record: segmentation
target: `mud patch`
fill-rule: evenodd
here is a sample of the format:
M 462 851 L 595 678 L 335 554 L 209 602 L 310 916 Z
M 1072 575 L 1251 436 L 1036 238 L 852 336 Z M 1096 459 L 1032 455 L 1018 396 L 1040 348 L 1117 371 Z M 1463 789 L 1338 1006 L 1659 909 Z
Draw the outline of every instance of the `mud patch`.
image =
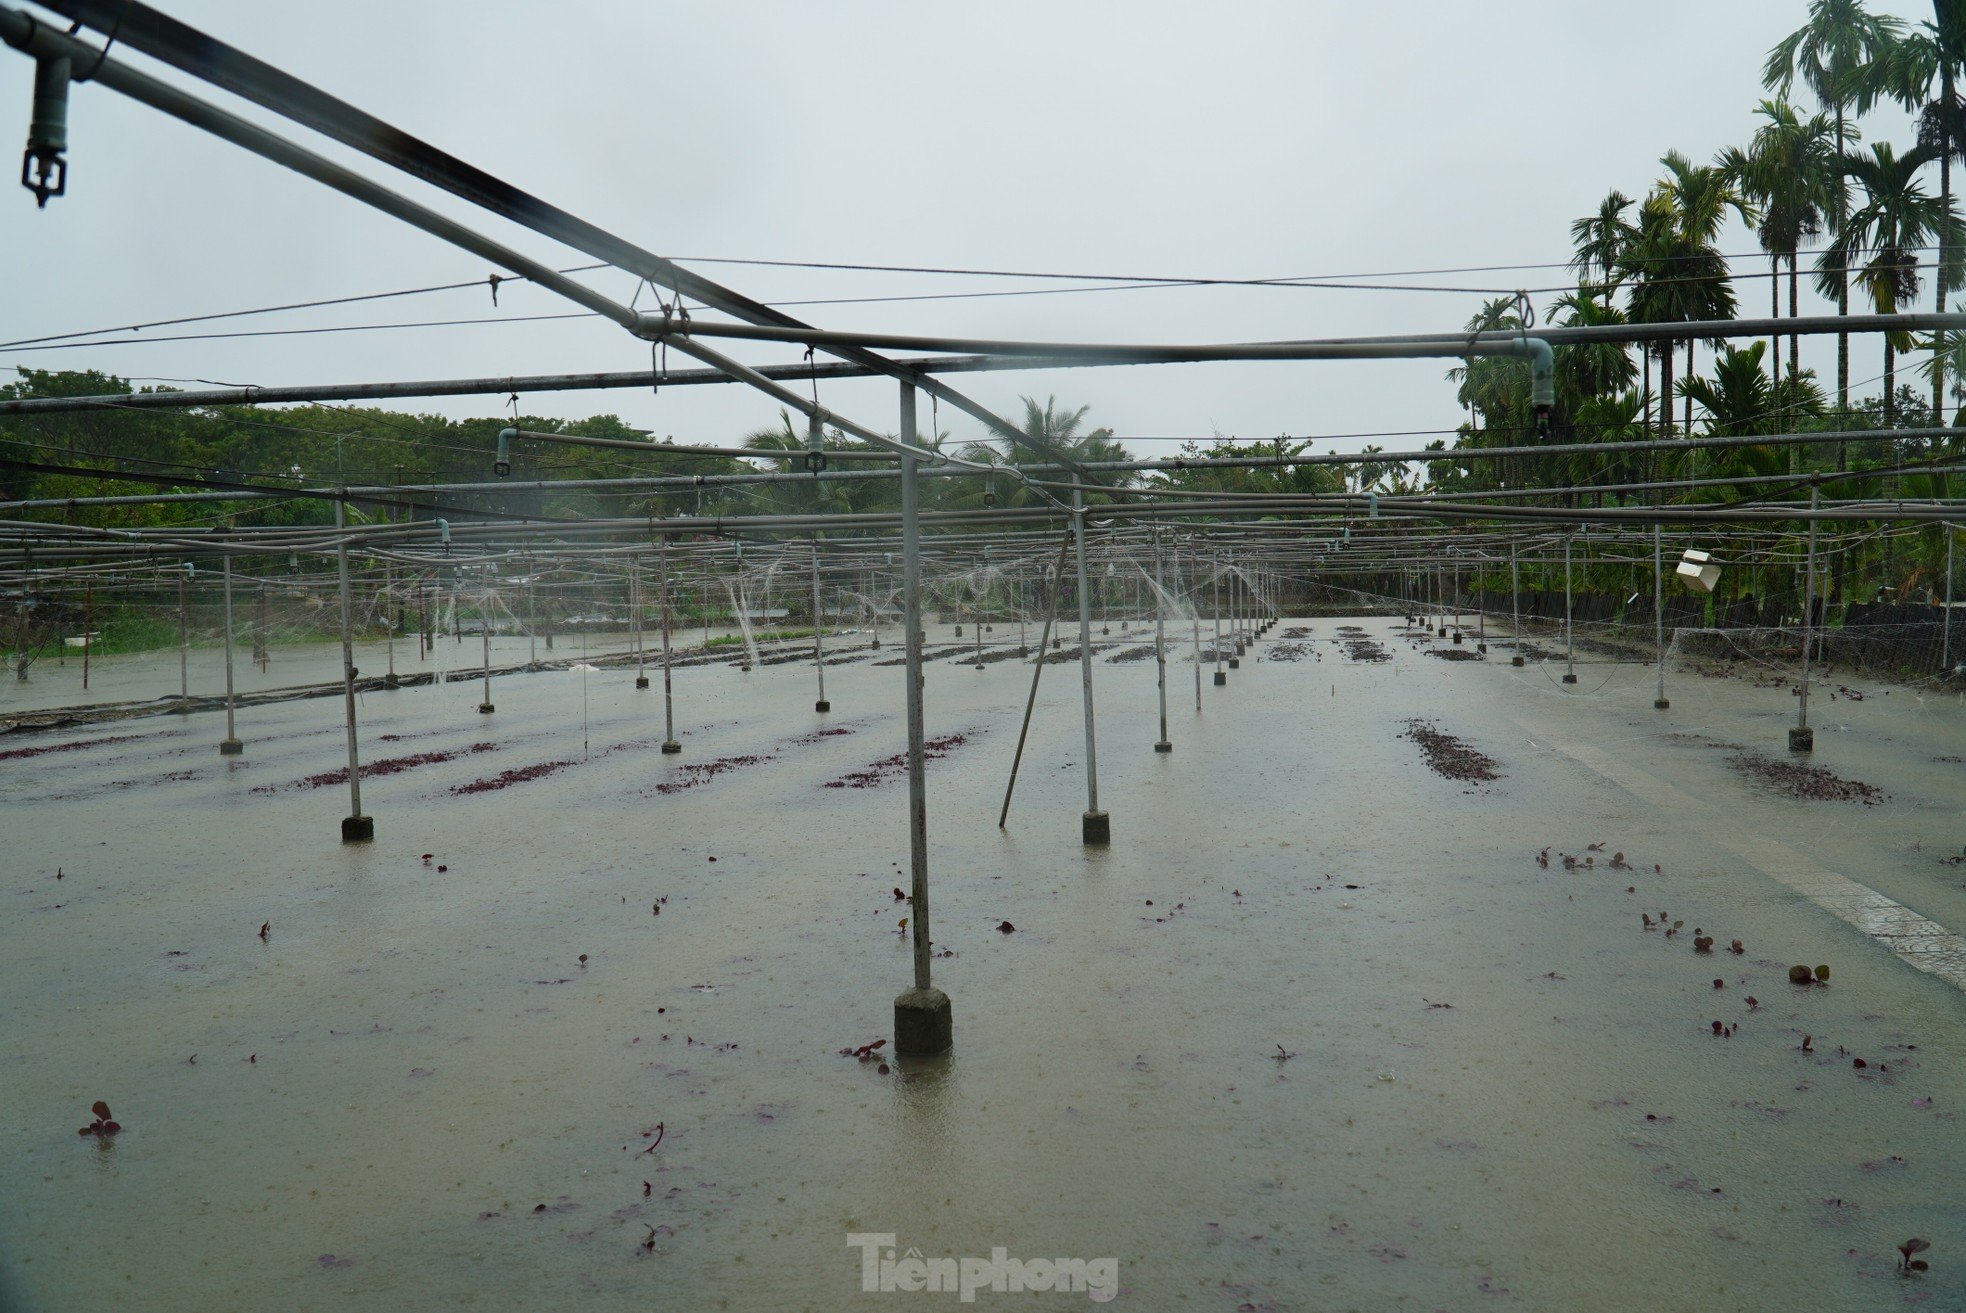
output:
M 877 787 L 885 780 L 906 771 L 909 756 L 904 752 L 875 762 L 864 768 L 823 783 L 824 788 L 852 788 L 861 789 Z M 924 762 L 939 760 L 969 741 L 969 734 L 959 732 L 927 740 L 924 744 Z
M 1863 782 L 1845 779 L 1822 767 L 1765 757 L 1741 750 L 1730 762 L 1736 771 L 1788 797 L 1809 801 L 1836 801 L 1859 802 L 1866 806 L 1875 805 L 1888 796 L 1876 787 Z
M 27 759 L 55 753 L 72 751 L 93 747 L 113 745 L 138 741 L 146 736 L 139 735 L 119 735 L 93 739 L 79 740 L 41 746 L 0 751 L 0 761 Z
M 1463 648 L 1433 648 L 1428 650 L 1429 655 L 1446 661 L 1483 661 L 1487 659 L 1480 653 Z
M 1499 778 L 1498 763 L 1454 736 L 1441 731 L 1429 721 L 1414 717 L 1406 722 L 1407 729 L 1403 737 L 1411 738 L 1420 746 L 1428 767 L 1443 778 L 1467 782 L 1487 782 Z
M 449 790 L 452 794 L 462 796 L 502 790 L 513 785 L 545 777 L 577 764 L 570 760 L 541 762 L 531 766 L 507 769 L 492 777 L 479 779 L 467 784 L 454 786 Z
M 495 751 L 497 746 L 489 742 L 480 742 L 463 749 L 434 751 L 395 758 L 381 759 L 360 765 L 360 776 L 364 779 L 393 775 L 422 766 L 447 762 L 469 755 Z M 343 768 L 306 777 L 282 786 L 270 785 L 254 787 L 250 793 L 263 795 L 277 793 L 281 788 L 300 789 L 314 789 L 345 784 L 349 781 L 347 768 Z

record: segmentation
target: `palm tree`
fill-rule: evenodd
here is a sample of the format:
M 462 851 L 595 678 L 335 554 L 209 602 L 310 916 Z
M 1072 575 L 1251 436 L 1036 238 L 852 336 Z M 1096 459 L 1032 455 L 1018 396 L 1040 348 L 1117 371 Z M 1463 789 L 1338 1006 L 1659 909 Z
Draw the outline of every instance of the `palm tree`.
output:
M 1602 285 L 1608 289 L 1614 282 L 1616 269 L 1625 250 L 1638 235 L 1636 227 L 1624 218 L 1624 212 L 1635 203 L 1617 189 L 1607 193 L 1595 214 L 1573 221 L 1570 228 L 1575 254 L 1570 264 L 1581 280 L 1588 283 L 1593 267 L 1600 272 Z
M 1009 443 L 1007 434 L 998 435 L 1010 447 L 1008 454 L 984 442 L 967 443 L 960 453 L 963 458 L 977 462 L 1022 467 L 1035 464 L 1087 463 L 1130 460 L 1130 453 L 1113 438 L 1112 429 L 1102 427 L 1085 434 L 1080 431 L 1090 406 L 1071 411 L 1060 410 L 1053 395 L 1040 407 L 1032 397 L 1021 397 L 1025 409 L 1020 429 L 1046 453 L 1038 456 L 1022 443 Z M 1095 481 L 1120 488 L 1134 482 L 1136 476 L 1129 472 L 1100 475 Z M 1030 489 L 1021 485 L 1010 493 L 1012 505 L 1034 504 L 1038 499 Z M 1103 494 L 1087 497 L 1091 501 L 1108 500 Z
M 1780 432 L 1791 426 L 1795 416 L 1813 416 L 1821 412 L 1822 396 L 1810 373 L 1792 374 L 1777 383 L 1762 367 L 1768 344 L 1756 340 L 1744 348 L 1728 346 L 1714 359 L 1714 378 L 1687 378 L 1681 385 L 1682 395 L 1702 406 L 1706 434 L 1713 436 L 1752 436 Z M 1791 463 L 1775 447 L 1763 446 L 1729 448 L 1715 455 L 1711 473 L 1717 476 L 1778 475 Z
M 1671 177 L 1654 189 L 1641 210 L 1638 239 L 1625 254 L 1622 269 L 1627 278 L 1628 314 L 1633 322 L 1662 323 L 1733 317 L 1736 307 L 1724 257 L 1711 243 L 1727 207 L 1745 211 L 1745 203 L 1721 184 L 1717 170 L 1693 166 L 1674 154 L 1665 159 Z M 1647 344 L 1647 352 L 1658 357 L 1661 368 L 1660 407 L 1663 433 L 1670 436 L 1674 341 L 1657 340 Z
M 1847 154 L 1849 113 L 1865 113 L 1888 88 L 1889 64 L 1885 61 L 1904 26 L 1898 19 L 1869 14 L 1861 0 L 1811 0 L 1808 22 L 1772 48 L 1763 69 L 1763 85 L 1785 97 L 1798 77 L 1815 96 L 1820 106 L 1833 114 L 1837 158 Z M 1838 409 L 1848 411 L 1848 335 L 1838 334 Z M 1840 233 L 1848 210 L 1847 188 L 1839 181 L 1828 216 L 1830 233 Z M 1848 315 L 1848 283 L 1839 272 L 1834 292 L 1839 315 Z
M 1758 127 L 1746 151 L 1729 147 L 1715 162 L 1761 216 L 1756 231 L 1761 247 L 1770 257 L 1771 317 L 1780 317 L 1779 272 L 1785 258 L 1789 266 L 1790 318 L 1798 316 L 1798 254 L 1803 241 L 1821 234 L 1825 207 L 1833 202 L 1837 173 L 1833 126 L 1828 116 L 1818 113 L 1805 120 L 1795 107 L 1783 101 L 1763 99 L 1756 110 L 1767 121 Z M 1789 374 L 1799 374 L 1799 336 L 1790 334 Z M 1779 340 L 1774 341 L 1770 371 L 1778 384 L 1780 376 Z
M 1679 151 L 1669 151 L 1660 162 L 1667 172 L 1658 189 L 1674 206 L 1687 252 L 1672 275 L 1683 283 L 1678 297 L 1687 319 L 1731 318 L 1736 308 L 1725 261 L 1715 245 L 1730 209 L 1751 226 L 1759 220 L 1757 212 L 1732 185 L 1723 169 L 1715 166 L 1696 166 Z M 1694 377 L 1694 339 L 1686 340 L 1686 378 Z M 1686 426 L 1691 433 L 1690 400 L 1686 412 Z
M 1890 79 L 1892 97 L 1919 114 L 1918 147 L 1933 153 L 1940 165 L 1940 203 L 1945 210 L 1951 211 L 1951 166 L 1956 156 L 1966 162 L 1966 103 L 1957 92 L 1958 81 L 1966 72 L 1966 0 L 1933 0 L 1935 21 L 1920 23 L 1894 45 Z M 1966 269 L 1961 268 L 1961 253 L 1942 235 L 1937 263 L 1940 275 L 1935 278 L 1935 312 L 1944 313 L 1947 292 L 1966 284 Z M 1934 417 L 1944 414 L 1945 352 L 1935 350 L 1930 369 Z
M 1945 243 L 1960 241 L 1959 221 L 1939 199 L 1926 193 L 1916 175 L 1933 154 L 1918 146 L 1900 157 L 1888 143 L 1876 143 L 1868 156 L 1854 155 L 1845 161 L 1845 173 L 1861 187 L 1864 203 L 1849 215 L 1842 231 L 1825 254 L 1819 283 L 1833 278 L 1840 283 L 1846 270 L 1852 270 L 1879 313 L 1893 313 L 1919 290 L 1918 252 L 1935 238 Z M 1888 427 L 1895 417 L 1895 352 L 1910 345 L 1908 334 L 1886 333 L 1884 349 L 1885 376 L 1884 421 Z

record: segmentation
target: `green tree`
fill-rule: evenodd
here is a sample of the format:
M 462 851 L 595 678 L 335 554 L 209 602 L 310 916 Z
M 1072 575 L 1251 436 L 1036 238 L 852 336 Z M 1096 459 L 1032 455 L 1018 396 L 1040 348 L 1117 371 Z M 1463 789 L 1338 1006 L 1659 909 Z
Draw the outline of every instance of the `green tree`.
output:
M 1808 21 L 1773 47 L 1763 68 L 1763 86 L 1785 97 L 1799 79 L 1833 117 L 1836 157 L 1841 160 L 1848 152 L 1848 118 L 1865 112 L 1892 87 L 1889 57 L 1904 28 L 1898 19 L 1870 14 L 1861 0 L 1811 0 Z M 1838 411 L 1848 411 L 1848 334 L 1838 334 Z M 1827 218 L 1831 234 L 1840 233 L 1848 210 L 1848 191 L 1839 179 Z M 1839 315 L 1848 315 L 1848 282 L 1839 276 L 1834 292 Z
M 1888 78 L 1892 97 L 1919 114 L 1918 146 L 1936 157 L 1940 167 L 1940 202 L 1946 212 L 1952 209 L 1951 167 L 1956 157 L 1966 161 L 1966 102 L 1958 93 L 1958 83 L 1966 67 L 1966 0 L 1933 0 L 1934 20 L 1919 23 L 1894 44 Z M 1958 289 L 1966 279 L 1962 250 L 1947 237 L 1941 235 L 1934 284 L 1934 309 L 1943 314 L 1948 291 Z M 1944 413 L 1945 352 L 1935 349 L 1928 369 L 1932 390 L 1931 411 L 1936 416 Z
M 1833 202 L 1838 178 L 1834 128 L 1828 116 L 1820 112 L 1805 119 L 1795 107 L 1784 101 L 1763 99 L 1755 111 L 1765 120 L 1756 130 L 1746 151 L 1731 147 L 1720 154 L 1717 165 L 1758 212 L 1757 237 L 1770 262 L 1771 317 L 1780 317 L 1780 271 L 1783 260 L 1789 265 L 1790 317 L 1798 316 L 1798 254 L 1804 242 L 1822 233 L 1825 208 Z M 1799 373 L 1799 336 L 1790 334 L 1790 374 Z M 1771 341 L 1770 372 L 1780 382 L 1779 338 Z

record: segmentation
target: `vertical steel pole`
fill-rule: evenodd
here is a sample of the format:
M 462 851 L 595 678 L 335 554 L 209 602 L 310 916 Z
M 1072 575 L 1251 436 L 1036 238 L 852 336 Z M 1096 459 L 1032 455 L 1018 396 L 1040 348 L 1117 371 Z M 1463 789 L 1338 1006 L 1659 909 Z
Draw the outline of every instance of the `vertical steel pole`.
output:
M 232 558 L 228 553 L 224 558 L 223 570 L 224 590 L 224 639 L 226 714 L 226 735 L 218 747 L 222 755 L 239 755 L 243 750 L 243 745 L 235 733 L 235 700 L 233 658 Z
M 1082 842 L 1089 845 L 1109 843 L 1110 839 L 1110 816 L 1098 806 L 1095 716 L 1093 690 L 1090 608 L 1086 548 L 1087 525 L 1082 491 L 1075 488 L 1073 495 L 1073 521 L 1076 532 L 1076 556 L 1081 646 L 1080 656 L 1086 755 L 1087 807 L 1082 819 Z
M 673 693 L 672 670 L 670 540 L 665 534 L 661 544 L 661 583 L 660 600 L 664 691 L 665 737 L 660 750 L 664 755 L 680 754 L 681 746 L 675 736 L 673 716 Z
M 646 647 L 644 639 L 644 608 L 639 554 L 631 555 L 631 603 L 633 611 L 633 636 L 637 666 L 636 690 L 648 689 L 649 682 L 646 672 Z
M 920 534 L 917 460 L 904 452 L 900 472 L 904 558 L 903 585 L 909 814 L 914 988 L 903 992 L 895 1001 L 895 1050 L 902 1056 L 932 1056 L 948 1051 L 953 1038 L 949 998 L 931 984 L 927 824 L 924 767 L 924 698 L 920 617 Z M 914 386 L 905 380 L 900 383 L 900 440 L 911 446 L 916 442 L 916 399 Z
M 1573 595 L 1572 584 L 1572 538 L 1566 534 L 1564 542 L 1565 548 L 1565 633 L 1567 670 L 1561 681 L 1566 684 L 1577 683 L 1574 667 Z
M 1223 686 L 1227 683 L 1222 642 L 1221 585 L 1221 571 L 1219 565 L 1211 559 L 1211 607 L 1214 630 L 1212 642 L 1215 665 L 1213 680 L 1214 686 Z
M 813 646 L 817 686 L 816 712 L 824 713 L 830 711 L 830 703 L 826 697 L 824 683 L 824 671 L 822 606 L 818 548 L 816 537 L 811 544 L 811 578 L 813 633 Z
M 385 562 L 384 610 L 387 660 L 386 685 L 393 688 L 398 683 L 394 669 L 393 648 L 397 616 L 393 596 L 393 562 Z
M 482 665 L 483 693 L 481 703 L 478 709 L 481 714 L 491 714 L 495 709 L 490 697 L 489 647 L 491 620 L 489 601 L 491 590 L 487 583 L 484 601 L 480 605 L 482 652 Z
M 82 676 L 81 684 L 83 691 L 89 688 L 92 641 L 93 607 L 93 578 L 85 582 L 85 591 Z
M 188 699 L 188 652 L 189 648 L 188 631 L 187 584 L 185 577 L 181 572 L 178 582 L 178 607 L 180 627 L 180 699 Z M 23 629 L 21 642 L 25 644 L 25 634 Z
M 1512 632 L 1512 640 L 1519 653 L 1513 664 L 1521 664 L 1522 659 L 1520 655 L 1521 637 L 1519 595 L 1519 568 L 1516 545 L 1512 543 L 1510 547 Z
M 1202 650 L 1200 646 L 1199 609 L 1200 560 L 1199 549 L 1191 540 L 1189 565 L 1190 577 L 1190 586 L 1187 592 L 1190 602 L 1195 682 L 1195 708 L 1198 715 L 1203 710 L 1202 679 Z
M 1663 563 L 1661 527 L 1655 523 L 1653 532 L 1654 544 L 1655 605 L 1655 647 L 1657 662 L 1657 681 L 1654 707 L 1661 710 L 1669 708 L 1670 703 L 1666 696 L 1665 687 L 1666 652 L 1664 640 L 1663 587 Z
M 359 793 L 359 766 L 357 745 L 355 683 L 357 672 L 353 662 L 350 591 L 345 498 L 337 498 L 335 503 L 340 600 L 345 710 L 351 814 L 342 820 L 342 842 L 373 840 L 373 819 L 362 814 Z
M 1155 650 L 1157 669 L 1160 736 L 1153 749 L 1159 753 L 1171 752 L 1172 745 L 1168 735 L 1167 680 L 1165 637 L 1165 586 L 1162 535 L 1157 527 L 1153 533 L 1154 553 L 1154 572 L 1153 583 L 1155 619 Z
M 1791 751 L 1806 752 L 1813 750 L 1813 732 L 1808 725 L 1808 704 L 1813 623 L 1817 523 L 1813 516 L 1809 519 L 1802 626 L 1803 639 L 1797 725 L 1789 731 L 1788 744 Z M 1818 506 L 1819 486 L 1812 486 L 1810 507 L 1813 512 Z

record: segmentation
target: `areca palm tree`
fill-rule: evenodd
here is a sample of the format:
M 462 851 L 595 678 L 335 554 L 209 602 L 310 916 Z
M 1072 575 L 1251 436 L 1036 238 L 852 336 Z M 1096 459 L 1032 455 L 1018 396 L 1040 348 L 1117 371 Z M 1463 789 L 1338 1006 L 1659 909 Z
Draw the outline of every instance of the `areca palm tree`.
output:
M 1957 91 L 1960 78 L 1966 75 L 1966 0 L 1933 0 L 1934 21 L 1922 22 L 1896 42 L 1891 56 L 1891 96 L 1919 114 L 1918 146 L 1934 154 L 1940 165 L 1940 202 L 1947 211 L 1952 207 L 1951 165 L 1956 157 L 1966 163 L 1966 102 Z M 1966 283 L 1961 251 L 1942 235 L 1939 245 L 1934 307 L 1939 314 L 1944 312 L 1947 293 Z M 1930 370 L 1934 417 L 1944 414 L 1945 352 L 1934 350 Z
M 1764 86 L 1784 96 L 1799 78 L 1815 96 L 1819 105 L 1833 115 L 1837 158 L 1847 155 L 1849 115 L 1866 112 L 1890 87 L 1891 69 L 1887 59 L 1904 28 L 1899 19 L 1869 14 L 1861 0 L 1811 0 L 1808 22 L 1773 47 L 1763 69 Z M 1838 334 L 1838 409 L 1848 412 L 1848 335 Z M 1848 210 L 1848 190 L 1839 182 L 1827 217 L 1831 234 L 1840 233 Z M 1840 315 L 1848 315 L 1848 282 L 1839 275 L 1833 291 Z
M 1729 318 L 1737 311 L 1725 260 L 1715 245 L 1730 210 L 1751 226 L 1758 221 L 1758 213 L 1729 180 L 1725 170 L 1716 166 L 1695 165 L 1679 151 L 1669 151 L 1660 161 L 1666 172 L 1657 190 L 1672 203 L 1688 254 L 1674 275 L 1682 284 L 1678 298 L 1688 319 Z M 1694 377 L 1694 339 L 1686 339 L 1686 378 Z M 1690 434 L 1691 412 L 1689 401 L 1685 422 Z
M 1825 208 L 1832 204 L 1837 180 L 1837 159 L 1832 121 L 1822 112 L 1805 119 L 1795 107 L 1784 101 L 1763 99 L 1756 110 L 1766 121 L 1757 128 L 1746 151 L 1729 147 L 1715 162 L 1759 212 L 1757 235 L 1761 249 L 1770 256 L 1771 317 L 1780 317 L 1779 272 L 1784 259 L 1789 264 L 1790 318 L 1798 315 L 1798 255 L 1803 242 L 1822 233 Z M 1790 334 L 1789 374 L 1799 374 L 1799 336 Z M 1780 382 L 1779 339 L 1771 347 L 1771 377 Z
M 1652 191 L 1641 213 L 1638 239 L 1626 253 L 1623 268 L 1628 280 L 1628 314 L 1634 322 L 1658 323 L 1729 318 L 1737 309 L 1725 260 L 1712 241 L 1726 208 L 1742 208 L 1744 203 L 1719 184 L 1716 170 L 1685 163 L 1682 157 L 1666 157 L 1670 178 Z M 1646 350 L 1659 359 L 1661 368 L 1660 408 L 1663 432 L 1670 436 L 1674 341 L 1661 340 L 1649 343 Z
M 1918 252 L 1935 239 L 1947 244 L 1960 241 L 1960 222 L 1941 199 L 1926 192 L 1916 175 L 1933 156 L 1921 146 L 1901 156 L 1887 143 L 1876 143 L 1868 156 L 1854 155 L 1845 161 L 1845 172 L 1861 189 L 1863 203 L 1849 215 L 1843 229 L 1824 256 L 1822 279 L 1842 280 L 1845 271 L 1854 270 L 1856 279 L 1879 313 L 1892 313 L 1917 294 L 1920 284 Z M 1885 384 L 1884 419 L 1888 426 L 1895 416 L 1895 352 L 1911 345 L 1908 335 L 1887 332 L 1884 345 Z
M 1602 286 L 1609 288 L 1614 282 L 1616 269 L 1625 250 L 1638 235 L 1638 229 L 1623 215 L 1635 202 L 1614 188 L 1605 197 L 1594 214 L 1573 221 L 1570 230 L 1575 253 L 1570 265 L 1582 281 L 1588 281 L 1594 268 L 1600 273 Z

